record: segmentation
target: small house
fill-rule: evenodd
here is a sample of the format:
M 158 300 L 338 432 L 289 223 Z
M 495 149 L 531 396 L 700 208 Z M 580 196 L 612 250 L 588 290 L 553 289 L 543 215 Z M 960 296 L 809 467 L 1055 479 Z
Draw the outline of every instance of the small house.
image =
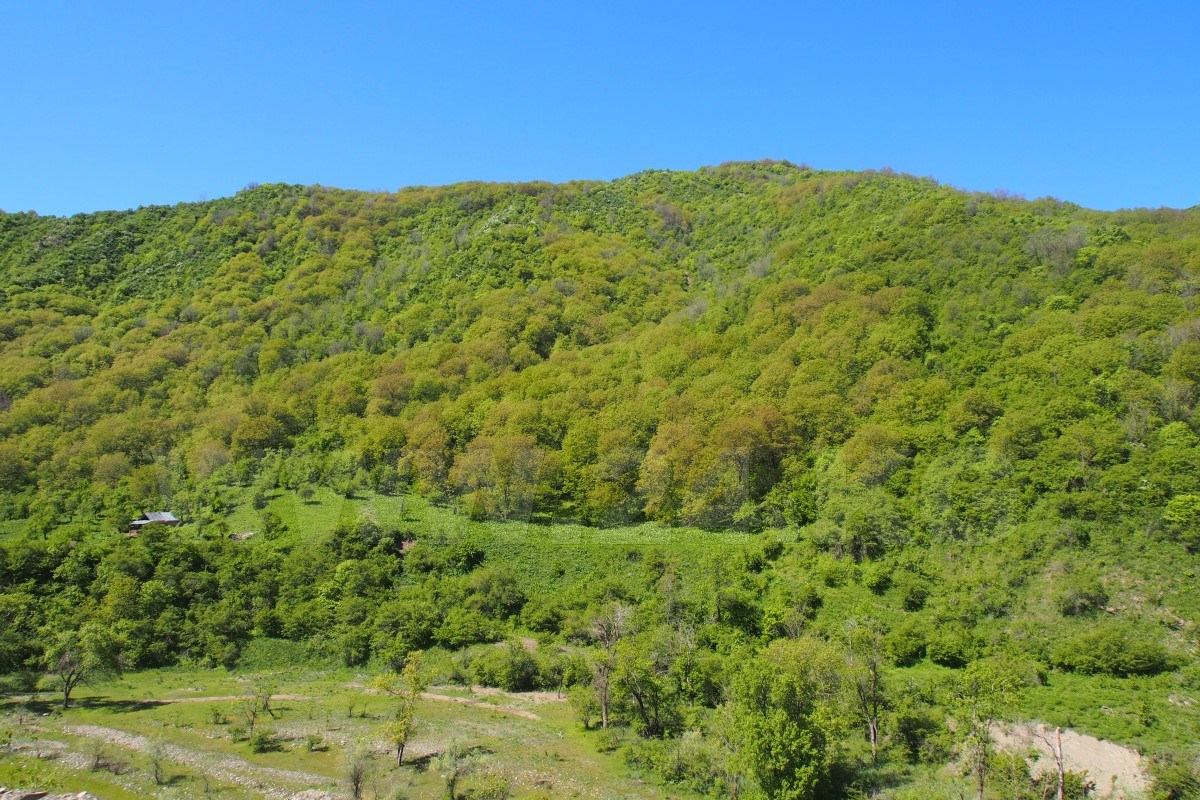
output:
M 171 526 L 179 526 L 180 520 L 171 513 L 162 511 L 142 513 L 141 517 L 131 522 L 129 532 L 131 534 L 135 534 L 141 530 L 144 526 L 153 523 L 159 523 Z

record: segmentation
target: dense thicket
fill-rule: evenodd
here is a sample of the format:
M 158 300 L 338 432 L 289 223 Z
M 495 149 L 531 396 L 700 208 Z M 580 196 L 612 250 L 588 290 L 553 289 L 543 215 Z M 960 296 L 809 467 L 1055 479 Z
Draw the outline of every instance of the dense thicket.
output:
M 8 518 L 30 517 L 39 531 L 96 508 L 120 518 L 160 497 L 197 515 L 196 491 L 227 464 L 244 478 L 268 451 L 287 459 L 289 479 L 413 487 L 434 497 L 454 497 L 479 516 L 513 517 L 544 509 L 598 523 L 641 519 L 740 527 L 826 521 L 847 548 L 865 557 L 912 535 L 969 538 L 1050 510 L 1066 518 L 1121 517 L 1191 535 L 1197 486 L 1189 456 L 1200 353 L 1193 296 L 1200 257 L 1200 214 L 1170 211 L 1099 214 L 1051 200 L 1028 202 L 962 192 L 895 175 L 818 173 L 784 164 L 738 164 L 693 173 L 649 172 L 607 184 L 464 185 L 378 195 L 286 186 L 253 187 L 226 201 L 63 218 L 0 216 L 0 272 L 3 276 L 0 489 Z
M 693 618 L 741 632 L 701 643 L 715 651 L 799 635 L 827 587 L 855 584 L 886 600 L 888 658 L 962 666 L 1001 648 L 1055 668 L 1120 675 L 1159 672 L 1194 645 L 1186 579 L 1200 541 L 1200 473 L 1196 405 L 1200 368 L 1200 211 L 1095 212 L 1060 202 L 968 193 L 898 174 L 819 172 L 781 162 L 645 173 L 609 183 L 464 185 L 381 194 L 271 184 L 214 202 L 60 218 L 0 214 L 0 516 L 13 532 L 0 543 L 0 600 L 13 623 L 0 656 L 0 672 L 37 655 L 39 626 L 83 613 L 125 620 L 136 663 L 166 663 L 183 656 L 227 662 L 251 635 L 333 639 L 347 661 L 400 657 L 412 647 L 470 645 L 515 622 L 587 640 L 586 621 L 616 599 L 636 603 L 671 571 L 649 569 L 640 589 L 602 587 L 565 605 L 522 595 L 501 564 L 479 568 L 469 549 L 399 551 L 400 531 L 348 527 L 319 548 L 285 553 L 230 544 L 221 525 L 233 497 L 243 491 L 417 492 L 479 519 L 573 518 L 601 527 L 647 520 L 712 528 L 797 528 L 804 544 L 772 567 L 760 556 L 693 605 Z M 209 534 L 120 541 L 119 531 L 137 512 L 167 507 Z M 726 691 L 779 696 L 810 715 L 809 689 L 763 666 Z M 650 733 L 687 727 L 633 704 Z M 1146 614 L 1162 626 L 1130 630 Z M 653 626 L 682 617 L 660 609 Z

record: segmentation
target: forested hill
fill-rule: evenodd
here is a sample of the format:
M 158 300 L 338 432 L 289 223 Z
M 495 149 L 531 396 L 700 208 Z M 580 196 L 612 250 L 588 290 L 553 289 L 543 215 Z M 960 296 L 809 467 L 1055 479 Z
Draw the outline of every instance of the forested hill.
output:
M 255 664 L 256 652 L 396 669 L 425 649 L 441 679 L 521 689 L 570 687 L 581 717 L 633 730 L 624 758 L 678 785 L 726 797 L 747 777 L 769 797 L 874 796 L 885 782 L 944 785 L 951 753 L 987 753 L 989 713 L 1031 717 L 1147 748 L 1190 747 L 1197 727 L 1200 536 L 1200 314 L 1200 209 L 1099 213 L 1056 201 L 970 193 L 891 173 L 835 173 L 764 161 L 683 172 L 646 172 L 608 183 L 461 185 L 376 194 L 284 185 L 254 186 L 226 200 L 61 218 L 0 214 L 0 695 L 49 671 L 65 705 L 83 667 Z M 131 518 L 161 509 L 185 522 L 124 535 Z M 972 756 L 981 787 L 990 758 Z
M 267 465 L 289 486 L 326 484 L 341 491 L 411 489 L 483 517 L 522 518 L 541 511 L 601 525 L 641 520 L 736 528 L 816 524 L 835 550 L 867 559 L 914 538 L 975 540 L 1021 526 L 1119 525 L 1134 537 L 1166 536 L 1200 544 L 1200 493 L 1194 407 L 1200 372 L 1200 332 L 1195 295 L 1200 264 L 1200 211 L 1098 212 L 1060 202 L 964 192 L 895 173 L 824 173 L 776 161 L 732 164 L 690 172 L 649 171 L 608 183 L 465 184 L 384 194 L 282 185 L 256 186 L 223 200 L 71 217 L 0 215 L 0 513 L 39 534 L 69 522 L 120 525 L 141 509 L 170 506 L 188 520 L 209 516 L 215 487 L 250 480 Z

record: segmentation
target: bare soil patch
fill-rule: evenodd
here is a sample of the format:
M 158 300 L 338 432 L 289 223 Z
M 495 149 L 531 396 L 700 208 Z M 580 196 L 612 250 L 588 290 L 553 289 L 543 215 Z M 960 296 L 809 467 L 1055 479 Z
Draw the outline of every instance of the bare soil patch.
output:
M 1099 797 L 1126 798 L 1142 796 L 1150 784 L 1141 766 L 1141 756 L 1138 750 L 1065 729 L 1061 733 L 1065 769 L 1076 771 L 1086 771 L 1096 786 L 1096 793 Z M 993 733 L 997 747 L 1034 748 L 1040 756 L 1033 768 L 1035 774 L 1053 771 L 1055 767 L 1053 751 L 1046 738 L 1053 740 L 1054 730 L 1041 723 L 1021 723 L 1009 727 L 997 726 Z

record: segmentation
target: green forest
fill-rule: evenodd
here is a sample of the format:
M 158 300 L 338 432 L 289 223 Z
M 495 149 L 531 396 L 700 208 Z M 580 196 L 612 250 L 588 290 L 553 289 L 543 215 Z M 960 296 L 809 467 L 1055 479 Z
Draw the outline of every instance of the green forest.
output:
M 1055 789 L 991 740 L 993 722 L 1036 719 L 1139 748 L 1155 800 L 1198 796 L 1200 493 L 1200 208 L 1096 212 L 1061 201 L 969 192 L 893 172 L 833 172 L 770 160 L 685 171 L 648 171 L 610 182 L 468 184 L 380 193 L 275 184 L 248 187 L 229 199 L 64 217 L 0 213 L 0 676 L 0 694 L 48 687 L 66 707 L 76 684 L 121 672 L 180 666 L 237 668 L 262 651 L 395 677 L 420 662 L 436 682 L 564 691 L 596 747 L 621 753 L 629 769 L 686 796 L 790 798 L 959 796 L 1045 798 Z M 168 510 L 184 523 L 127 534 L 131 519 Z M 1088 776 L 1067 772 L 1063 797 L 1085 797 Z

